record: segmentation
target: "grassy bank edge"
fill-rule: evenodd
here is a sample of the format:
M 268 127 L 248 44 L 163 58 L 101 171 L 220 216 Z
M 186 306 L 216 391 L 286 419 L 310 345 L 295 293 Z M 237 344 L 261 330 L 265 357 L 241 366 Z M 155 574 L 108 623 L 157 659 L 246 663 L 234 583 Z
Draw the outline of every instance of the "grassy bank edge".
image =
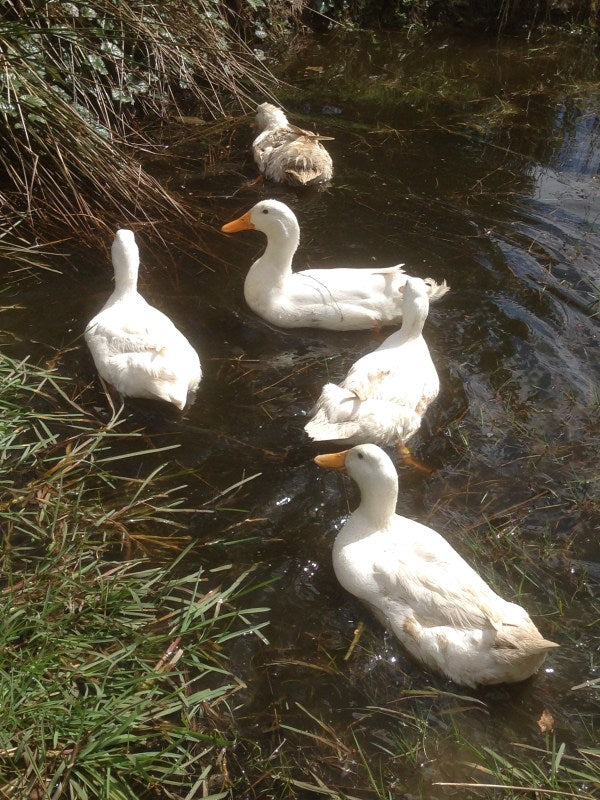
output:
M 224 649 L 226 641 L 241 635 L 255 635 L 265 624 L 265 608 L 248 608 L 245 596 L 253 588 L 249 574 L 191 571 L 184 565 L 190 548 L 181 532 L 182 501 L 166 466 L 154 466 L 161 449 L 140 443 L 139 432 L 127 430 L 120 414 L 102 420 L 83 410 L 72 398 L 73 384 L 55 373 L 1 355 L 0 360 L 0 456 L 3 465 L 0 492 L 3 579 L 0 585 L 0 704 L 3 722 L 0 732 L 0 796 L 8 798 L 111 798 L 224 796 L 230 788 L 222 753 L 236 741 L 229 705 L 230 698 L 245 685 L 231 670 Z M 123 557 L 123 548 L 142 554 L 141 545 L 154 550 L 153 566 L 145 557 Z M 143 467 L 133 476 L 124 467 L 133 453 Z

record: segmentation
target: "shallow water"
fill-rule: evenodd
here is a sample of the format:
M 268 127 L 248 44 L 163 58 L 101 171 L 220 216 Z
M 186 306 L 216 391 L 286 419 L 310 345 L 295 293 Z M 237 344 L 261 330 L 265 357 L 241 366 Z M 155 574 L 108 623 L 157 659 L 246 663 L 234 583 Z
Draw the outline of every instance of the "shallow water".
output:
M 236 696 L 235 718 L 240 737 L 258 741 L 271 768 L 283 776 L 362 796 L 373 794 L 360 751 L 393 797 L 465 797 L 465 789 L 435 786 L 438 781 L 495 782 L 494 776 L 473 767 L 482 760 L 470 749 L 487 747 L 514 759 L 514 743 L 545 747 L 536 722 L 545 707 L 555 717 L 557 741 L 566 741 L 568 756 L 581 746 L 599 746 L 592 690 L 570 688 L 599 676 L 598 589 L 600 578 L 598 463 L 600 245 L 598 63 L 592 48 L 575 36 L 496 42 L 440 33 L 411 39 L 398 35 L 354 33 L 295 43 L 277 70 L 291 87 L 282 97 L 295 122 L 336 138 L 328 144 L 337 172 L 330 190 L 302 192 L 271 186 L 255 190 L 242 185 L 256 174 L 249 154 L 250 130 L 240 127 L 211 174 L 189 149 L 175 148 L 169 180 L 185 194 L 210 198 L 216 228 L 268 195 L 289 203 L 298 215 L 303 236 L 296 267 L 405 263 L 410 273 L 448 280 L 453 291 L 433 307 L 424 332 L 441 377 L 441 392 L 413 449 L 437 471 L 429 478 L 401 468 L 399 511 L 436 527 L 505 596 L 525 604 L 546 636 L 561 644 L 537 676 L 522 685 L 471 692 L 422 670 L 335 580 L 330 559 L 332 537 L 358 496 L 348 479 L 318 470 L 311 456 L 334 448 L 311 446 L 302 432 L 307 413 L 327 378 L 341 379 L 352 361 L 378 344 L 369 332 L 277 331 L 256 318 L 243 304 L 242 276 L 265 244 L 258 232 L 220 238 L 220 259 L 208 254 L 166 260 L 159 246 L 151 249 L 140 230 L 144 295 L 169 313 L 200 351 L 205 375 L 197 401 L 183 416 L 143 404 L 130 403 L 133 420 L 168 442 L 180 443 L 177 460 L 194 468 L 187 504 L 212 512 L 194 514 L 189 527 L 198 563 L 208 567 L 231 563 L 233 575 L 252 566 L 255 582 L 272 581 L 252 595 L 252 604 L 270 606 L 269 644 L 254 636 L 241 639 L 231 647 L 234 670 L 248 687 Z M 15 333 L 14 350 L 47 359 L 62 347 L 75 347 L 62 357 L 62 366 L 93 382 L 92 364 L 77 336 L 110 290 L 110 270 L 103 254 L 84 254 L 52 273 L 24 277 L 6 290 L 4 303 L 20 302 L 23 308 L 4 312 L 4 328 Z M 366 629 L 350 660 L 343 659 L 360 620 Z M 223 489 L 261 473 L 221 497 Z M 164 230 L 167 244 L 176 232 Z

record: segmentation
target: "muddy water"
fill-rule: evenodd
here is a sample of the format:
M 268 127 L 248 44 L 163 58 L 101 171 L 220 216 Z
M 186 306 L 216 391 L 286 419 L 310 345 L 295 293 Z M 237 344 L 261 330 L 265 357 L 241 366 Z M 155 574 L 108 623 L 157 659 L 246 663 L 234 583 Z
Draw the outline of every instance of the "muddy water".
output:
M 189 147 L 169 165 L 171 183 L 213 210 L 215 227 L 239 214 L 262 197 L 274 196 L 294 207 L 303 231 L 296 267 L 405 263 L 410 273 L 448 280 L 453 291 L 432 309 L 424 332 L 441 377 L 441 392 L 415 445 L 419 457 L 437 469 L 431 478 L 401 469 L 399 511 L 436 527 L 501 593 L 526 605 L 545 635 L 561 644 L 538 675 L 523 685 L 468 692 L 421 669 L 335 580 L 330 560 L 332 538 L 358 497 L 349 480 L 317 470 L 302 429 L 307 413 L 327 378 L 340 379 L 354 360 L 378 344 L 369 332 L 278 331 L 258 320 L 243 304 L 244 272 L 265 244 L 257 232 L 219 238 L 219 255 L 167 257 L 139 236 L 147 269 L 142 281 L 146 296 L 170 314 L 199 349 L 206 374 L 196 403 L 183 417 L 132 403 L 132 419 L 180 446 L 177 459 L 194 470 L 188 490 L 188 503 L 209 512 L 193 515 L 188 531 L 198 544 L 193 557 L 206 568 L 230 563 L 232 575 L 253 567 L 253 581 L 268 583 L 252 594 L 251 604 L 270 606 L 268 644 L 250 635 L 231 646 L 232 665 L 248 688 L 235 696 L 235 720 L 241 738 L 257 741 L 275 774 L 361 796 L 373 795 L 364 760 L 393 797 L 465 797 L 465 789 L 436 786 L 439 781 L 496 782 L 496 777 L 472 765 L 493 763 L 486 746 L 515 762 L 532 754 L 514 745 L 546 746 L 536 722 L 545 707 L 556 720 L 557 741 L 567 743 L 567 755 L 598 742 L 592 690 L 571 688 L 599 676 L 598 589 L 600 578 L 598 463 L 600 392 L 599 306 L 600 286 L 598 62 L 592 49 L 576 36 L 499 42 L 439 34 L 409 39 L 378 34 L 346 34 L 297 44 L 280 59 L 277 69 L 290 86 L 281 96 L 295 120 L 336 138 L 330 145 L 337 175 L 329 191 L 300 193 L 280 187 L 246 188 L 242 183 L 256 174 L 247 150 L 252 133 L 243 127 L 219 149 L 208 172 Z M 76 259 L 75 272 L 46 273 L 7 293 L 25 308 L 4 313 L 5 326 L 14 328 L 17 351 L 34 339 L 33 357 L 46 357 L 71 342 L 110 290 L 109 269 L 101 253 Z M 91 381 L 94 371 L 79 341 L 62 363 Z M 343 660 L 359 621 L 366 627 L 350 659 Z M 252 749 L 241 745 L 235 755 L 243 765 Z M 308 790 L 288 788 L 289 795 L 312 796 Z M 506 783 L 520 782 L 505 768 Z M 220 492 L 259 473 L 235 490 Z

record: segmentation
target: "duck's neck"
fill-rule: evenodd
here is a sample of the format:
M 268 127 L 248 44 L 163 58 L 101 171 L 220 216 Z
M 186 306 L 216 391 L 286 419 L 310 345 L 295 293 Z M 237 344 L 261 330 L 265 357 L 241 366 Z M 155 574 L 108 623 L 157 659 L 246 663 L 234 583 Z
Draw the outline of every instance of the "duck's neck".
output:
M 409 303 L 405 302 L 403 306 L 403 316 L 401 328 L 393 334 L 385 341 L 383 346 L 388 346 L 392 347 L 406 341 L 418 339 L 422 335 L 423 327 L 428 315 L 429 305 L 427 298 L 419 297 Z
M 114 272 L 115 278 L 115 288 L 113 294 L 117 298 L 137 293 L 137 288 L 139 261 L 139 257 L 132 253 L 124 253 L 113 257 Z
M 386 527 L 395 513 L 398 493 L 398 481 L 396 473 L 380 474 L 372 477 L 377 479 L 360 485 L 361 501 L 356 512 L 371 522 L 375 528 L 381 529 Z
M 267 246 L 262 256 L 255 262 L 255 266 L 260 266 L 261 273 L 270 272 L 269 281 L 270 285 L 276 285 L 284 281 L 292 273 L 292 261 L 299 244 L 300 231 L 296 220 L 286 219 L 278 223 L 278 228 L 267 235 Z
M 288 121 L 286 116 L 282 109 L 278 108 L 271 108 L 265 115 L 264 123 L 262 130 L 274 130 L 278 128 L 284 128 L 288 126 Z

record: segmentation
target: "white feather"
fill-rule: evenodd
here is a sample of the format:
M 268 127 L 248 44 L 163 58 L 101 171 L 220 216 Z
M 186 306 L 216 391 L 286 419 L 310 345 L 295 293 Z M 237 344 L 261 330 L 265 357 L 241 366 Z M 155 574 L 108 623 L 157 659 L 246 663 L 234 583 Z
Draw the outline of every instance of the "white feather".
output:
M 85 338 L 100 376 L 124 395 L 165 400 L 183 409 L 189 394 L 197 390 L 202 374 L 198 355 L 188 341 L 165 314 L 147 303 L 137 291 L 139 255 L 133 232 L 129 230 L 118 230 L 111 251 L 115 277 L 115 289 L 102 309 L 88 324 L 85 331 Z
M 311 269 L 294 273 L 292 269 L 292 260 L 299 243 L 300 231 L 297 219 L 289 207 L 277 200 L 265 200 L 256 204 L 248 213 L 222 227 L 228 233 L 250 228 L 256 229 L 267 235 L 267 246 L 263 255 L 253 263 L 245 279 L 244 292 L 246 301 L 255 313 L 272 324 L 284 328 L 308 327 L 341 330 L 365 329 L 398 323 L 402 317 L 402 299 L 400 293 L 408 277 L 400 265 L 384 268 L 347 268 Z M 427 290 L 432 300 L 442 297 L 449 289 L 445 281 L 439 285 L 431 279 L 426 279 Z
M 345 468 L 360 487 L 361 501 L 337 535 L 333 547 L 333 565 L 337 578 L 345 589 L 365 602 L 413 655 L 428 666 L 457 682 L 469 686 L 520 681 L 530 676 L 544 661 L 547 651 L 558 645 L 543 638 L 523 607 L 499 597 L 436 530 L 395 513 L 398 489 L 397 473 L 389 457 L 375 444 L 356 446 L 345 454 Z
M 422 336 L 422 330 L 428 311 L 428 298 L 426 284 L 418 278 L 408 278 L 404 290 L 404 317 L 401 329 L 390 336 L 374 351 L 364 356 L 355 363 L 339 386 L 331 383 L 325 385 L 313 410 L 313 417 L 304 428 L 312 440 L 342 440 L 349 443 L 374 442 L 381 444 L 405 443 L 419 428 L 422 416 L 439 391 L 439 380 L 427 346 Z

